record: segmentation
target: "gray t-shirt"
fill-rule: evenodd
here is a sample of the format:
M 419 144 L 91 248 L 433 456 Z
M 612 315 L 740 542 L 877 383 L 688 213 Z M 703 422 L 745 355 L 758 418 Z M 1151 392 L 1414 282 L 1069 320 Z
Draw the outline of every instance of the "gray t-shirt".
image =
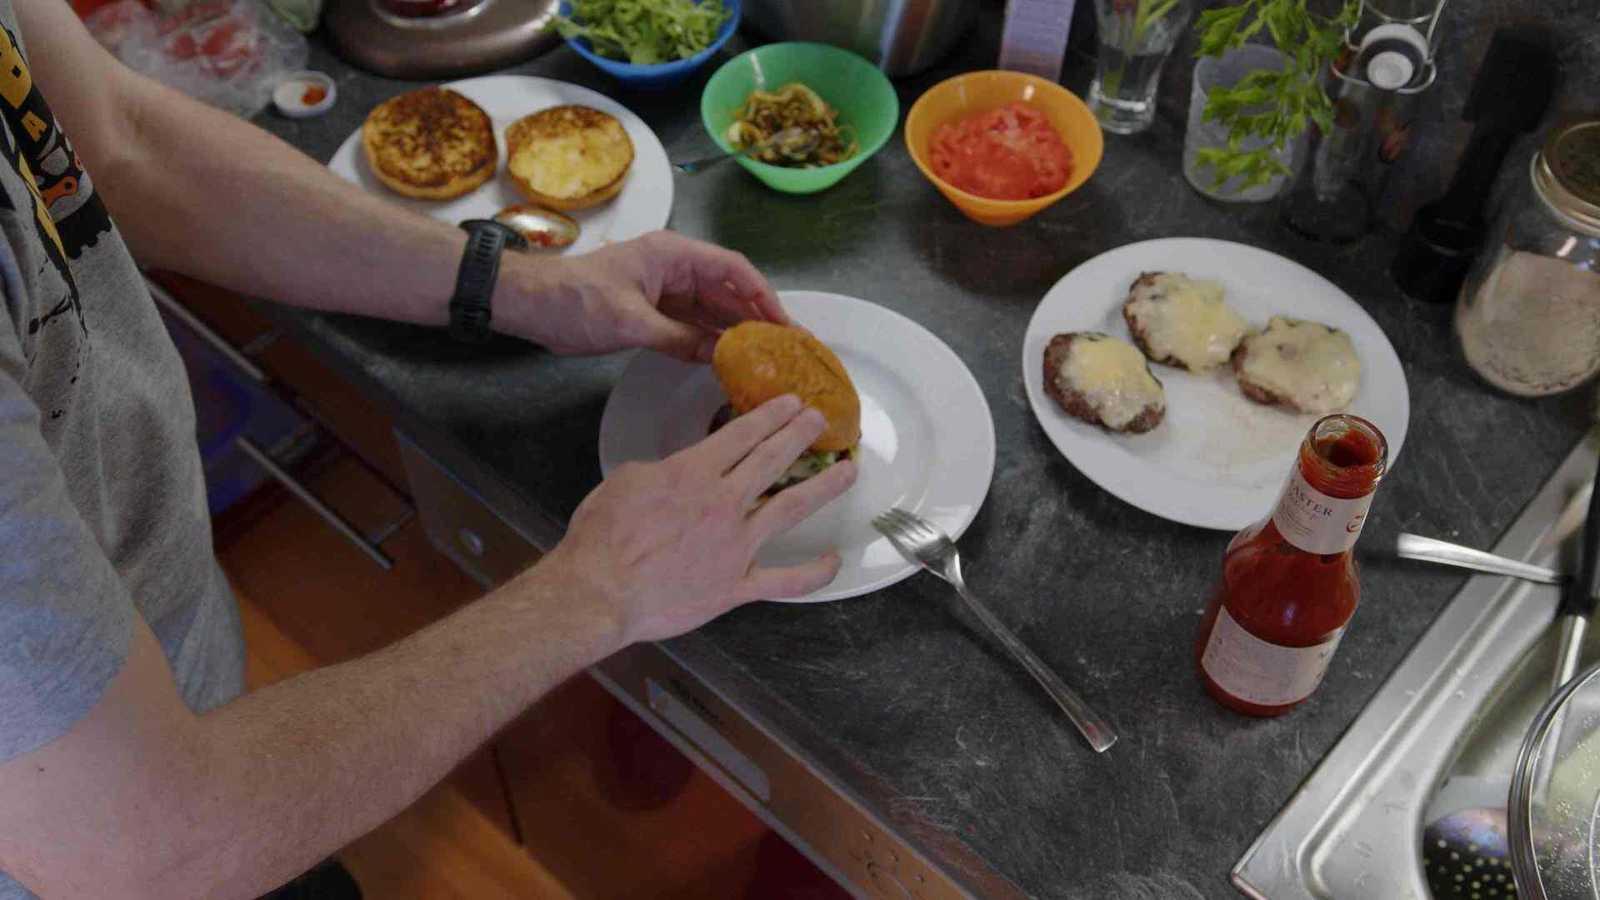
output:
M 0 279 L 5 315 L 0 334 L 0 762 L 34 750 L 62 735 L 92 708 L 125 659 L 135 615 L 143 618 L 160 642 L 186 703 L 198 713 L 237 696 L 242 689 L 243 646 L 237 606 L 213 554 L 191 397 L 180 360 L 127 248 L 29 72 L 11 0 L 0 0 Z M 0 872 L 0 900 L 27 898 L 31 894 Z

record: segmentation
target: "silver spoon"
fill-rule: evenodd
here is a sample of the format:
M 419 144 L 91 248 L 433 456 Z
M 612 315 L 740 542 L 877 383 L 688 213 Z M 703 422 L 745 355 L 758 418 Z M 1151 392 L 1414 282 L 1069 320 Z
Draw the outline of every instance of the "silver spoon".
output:
M 1397 538 L 1396 555 L 1402 558 L 1508 576 L 1543 584 L 1563 584 L 1568 576 L 1545 567 L 1503 557 L 1449 542 L 1410 533 L 1401 533 Z
M 779 131 L 766 140 L 752 144 L 737 151 L 675 164 L 675 168 L 686 174 L 696 174 L 727 159 L 750 154 L 769 148 L 775 149 L 780 155 L 797 160 L 802 160 L 820 144 L 820 134 L 813 128 L 802 126 L 794 126 Z
M 493 216 L 494 221 L 511 228 L 527 239 L 528 250 L 557 249 L 569 246 L 577 240 L 580 230 L 578 222 L 566 215 L 534 204 L 519 204 L 503 208 Z

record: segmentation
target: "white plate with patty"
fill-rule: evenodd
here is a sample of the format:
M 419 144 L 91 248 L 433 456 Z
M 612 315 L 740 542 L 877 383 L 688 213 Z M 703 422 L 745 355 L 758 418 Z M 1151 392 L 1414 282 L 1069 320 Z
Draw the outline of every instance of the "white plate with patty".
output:
M 837 294 L 788 290 L 779 294 L 790 315 L 838 354 L 861 398 L 861 434 L 856 485 L 795 529 L 770 540 L 757 556 L 766 565 L 794 565 L 836 548 L 842 556 L 842 568 L 832 584 L 791 602 L 821 602 L 869 593 L 902 580 L 916 570 L 872 527 L 871 518 L 895 505 L 918 513 L 957 539 L 971 523 L 987 494 L 994 468 L 996 441 L 990 409 L 974 377 L 952 350 L 936 336 L 908 318 L 867 301 Z M 685 363 L 647 350 L 634 355 L 608 399 L 600 426 L 599 455 L 604 474 L 627 461 L 657 461 L 706 437 L 716 410 L 727 401 L 709 366 Z
M 1253 402 L 1241 393 L 1230 366 L 1199 374 L 1152 362 L 1150 369 L 1166 390 L 1166 415 L 1161 424 L 1146 434 L 1112 433 L 1066 414 L 1043 388 L 1043 354 L 1051 336 L 1063 332 L 1096 331 L 1130 341 L 1121 310 L 1132 282 L 1144 272 L 1173 272 L 1222 283 L 1227 303 L 1254 326 L 1262 329 L 1275 314 L 1319 322 L 1347 332 L 1362 366 L 1355 399 L 1342 411 L 1370 419 L 1388 439 L 1390 466 L 1399 455 L 1409 422 L 1409 391 L 1398 357 L 1380 327 L 1351 297 L 1320 275 L 1284 257 L 1250 246 L 1212 239 L 1176 238 L 1134 243 L 1099 255 L 1066 274 L 1043 298 L 1028 325 L 1022 355 L 1023 378 L 1032 410 L 1051 441 L 1072 464 L 1102 488 L 1138 508 L 1178 523 L 1223 530 L 1239 530 L 1263 518 L 1276 500 L 1303 437 L 1318 415 L 1293 413 Z
M 411 199 L 388 189 L 373 175 L 362 152 L 360 127 L 347 138 L 327 164 L 332 172 L 376 195 L 452 224 L 474 218 L 488 218 L 509 205 L 530 202 L 512 183 L 506 172 L 506 128 L 518 119 L 547 108 L 569 104 L 588 106 L 617 118 L 634 146 L 634 157 L 619 195 L 597 207 L 566 213 L 579 222 L 580 234 L 575 243 L 559 252 L 576 255 L 665 227 L 670 216 L 674 190 L 671 165 L 659 139 L 643 120 L 620 103 L 590 89 L 565 82 L 531 76 L 495 75 L 449 82 L 442 85 L 477 103 L 490 116 L 498 149 L 497 171 L 484 185 L 460 197 L 442 201 Z

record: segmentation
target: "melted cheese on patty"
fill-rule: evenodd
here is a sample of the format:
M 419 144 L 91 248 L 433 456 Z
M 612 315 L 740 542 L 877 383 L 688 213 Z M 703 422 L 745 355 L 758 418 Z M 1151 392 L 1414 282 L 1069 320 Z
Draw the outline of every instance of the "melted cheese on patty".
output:
M 1108 336 L 1084 334 L 1074 340 L 1065 361 L 1056 376 L 1063 387 L 1079 392 L 1098 412 L 1104 424 L 1114 430 L 1122 429 L 1148 407 L 1164 408 L 1165 400 L 1164 390 L 1148 369 L 1145 357 L 1131 344 Z
M 1361 366 L 1352 342 L 1347 333 L 1322 324 L 1283 317 L 1273 317 L 1265 332 L 1249 336 L 1244 343 L 1245 353 L 1238 375 L 1292 403 L 1305 413 L 1329 413 L 1344 408 L 1353 400 L 1359 387 Z
M 1175 360 L 1189 370 L 1199 372 L 1214 368 L 1226 362 L 1249 329 L 1245 320 L 1224 302 L 1224 288 L 1217 282 L 1196 280 L 1178 273 L 1159 273 L 1140 279 L 1132 288 L 1126 310 L 1130 318 L 1139 328 L 1152 359 L 1159 361 Z

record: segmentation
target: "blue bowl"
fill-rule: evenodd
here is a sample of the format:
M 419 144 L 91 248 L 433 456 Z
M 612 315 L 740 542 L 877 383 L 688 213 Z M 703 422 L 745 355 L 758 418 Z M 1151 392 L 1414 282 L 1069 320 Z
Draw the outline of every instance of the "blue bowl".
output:
M 568 46 L 602 70 L 616 78 L 627 87 L 644 90 L 659 90 L 674 86 L 686 80 L 701 66 L 723 47 L 738 27 L 741 17 L 741 0 L 700 0 L 700 2 L 720 2 L 731 14 L 708 47 L 691 57 L 671 62 L 651 65 L 639 65 L 603 57 L 594 52 L 586 39 L 565 39 Z M 563 0 L 558 7 L 561 15 L 570 16 L 572 11 L 570 2 Z

